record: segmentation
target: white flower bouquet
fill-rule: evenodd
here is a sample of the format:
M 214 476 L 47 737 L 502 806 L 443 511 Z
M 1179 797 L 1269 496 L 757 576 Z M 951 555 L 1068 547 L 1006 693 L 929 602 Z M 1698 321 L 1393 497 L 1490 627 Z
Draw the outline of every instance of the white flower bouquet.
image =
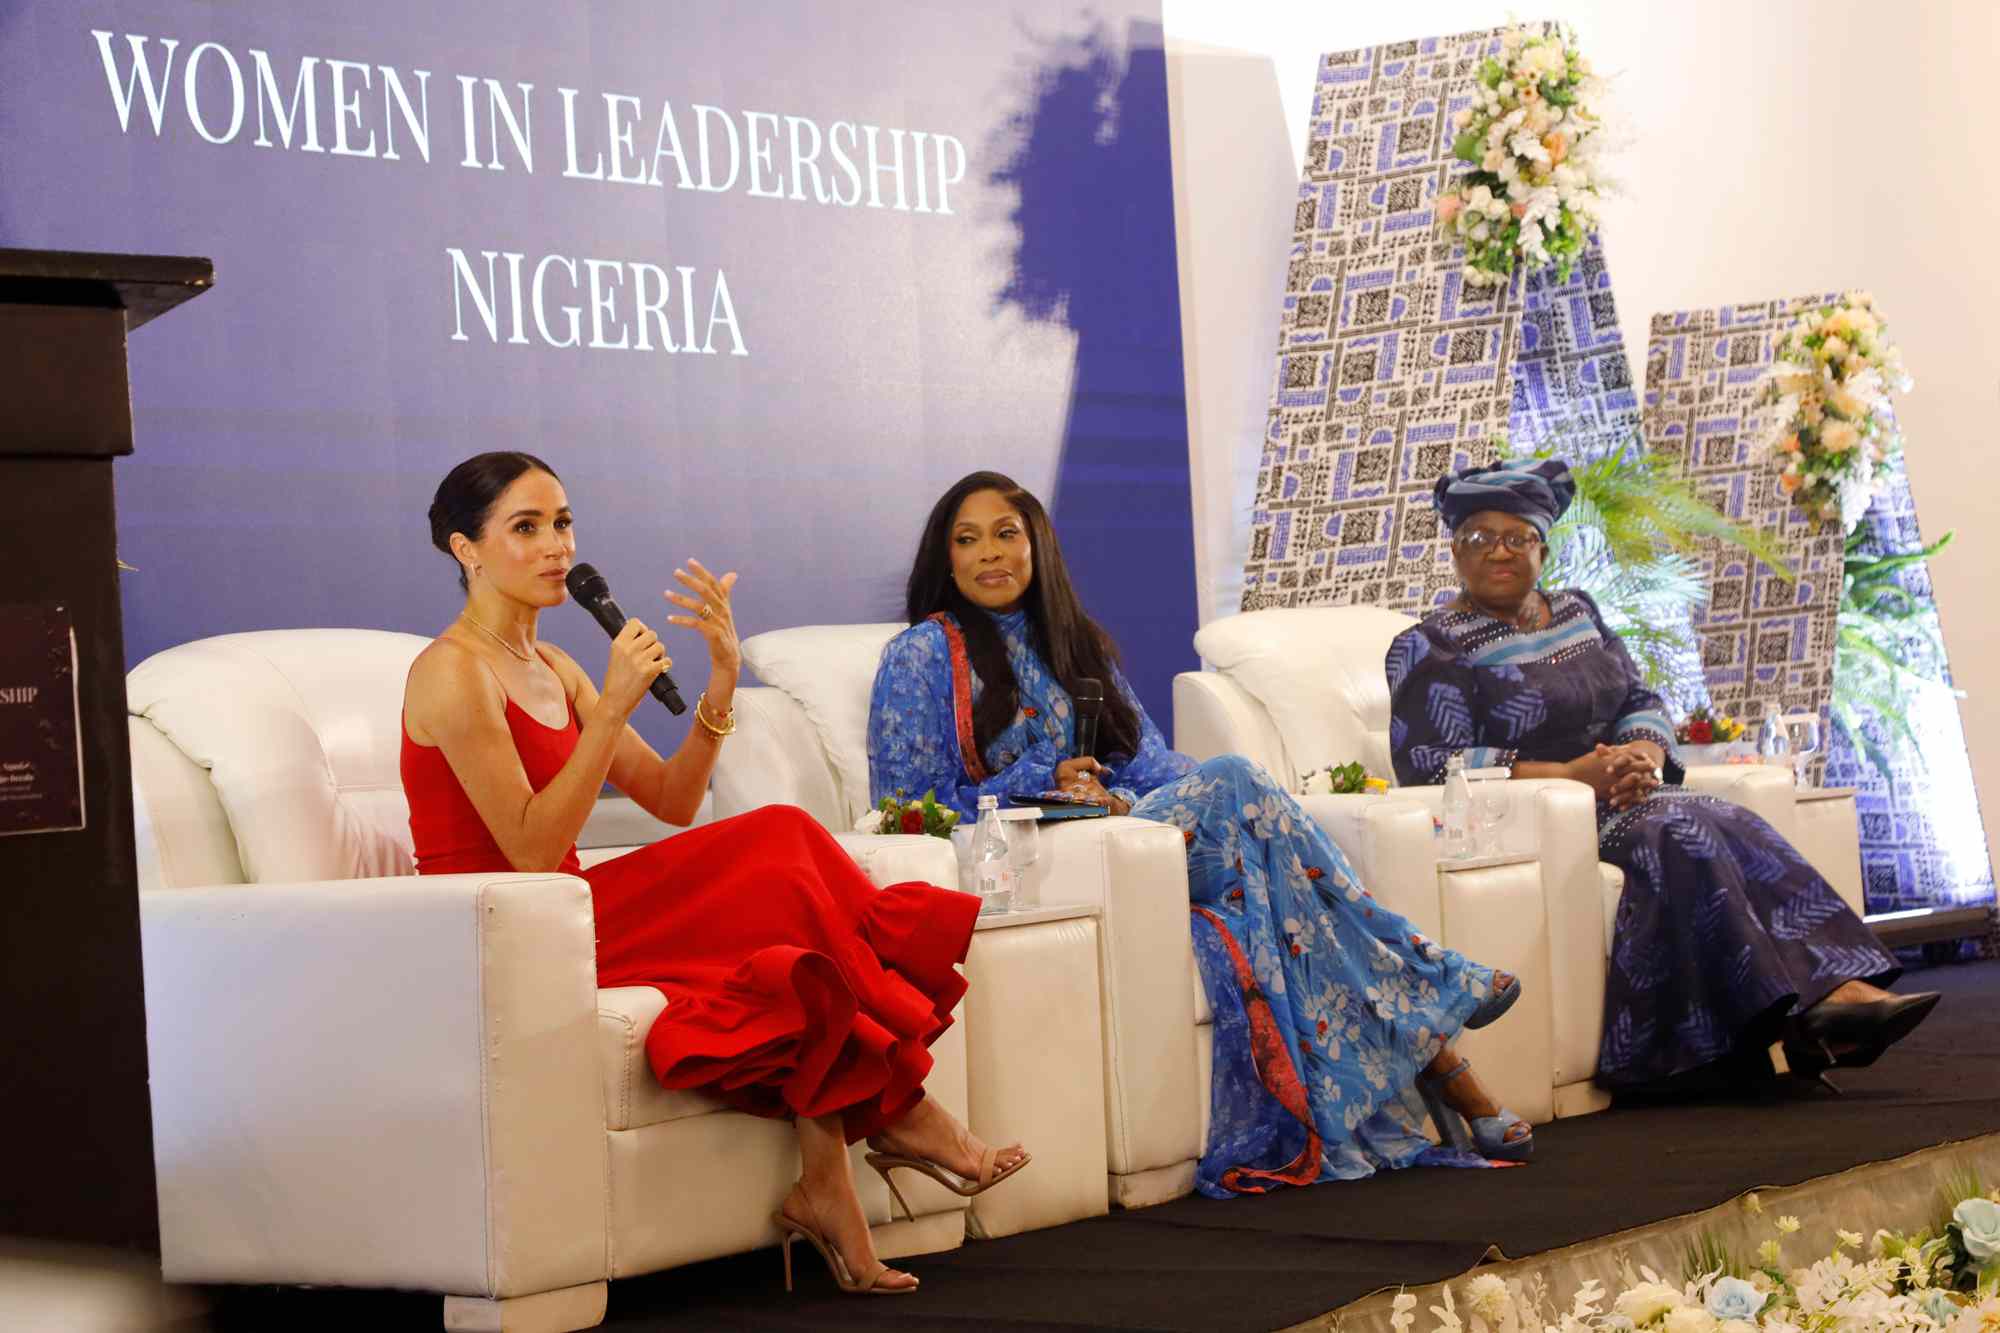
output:
M 1856 291 L 1834 304 L 1801 308 L 1792 326 L 1778 338 L 1762 401 L 1777 408 L 1765 442 L 1780 472 L 1779 485 L 1807 510 L 1814 527 L 1837 520 L 1846 533 L 1858 525 L 1880 485 L 1882 464 L 1900 445 L 1888 413 L 1890 392 L 1907 392 L 1913 385 L 1868 293 Z
M 1454 156 L 1472 166 L 1453 191 L 1437 199 L 1438 226 L 1466 246 L 1466 282 L 1493 286 L 1508 280 L 1518 260 L 1540 268 L 1553 264 L 1564 281 L 1596 225 L 1601 182 L 1595 163 L 1603 86 L 1565 28 L 1534 36 L 1516 25 L 1501 36 L 1499 54 L 1482 62 L 1469 106 L 1454 113 Z
M 1646 1267 L 1627 1271 L 1615 1296 L 1593 1279 L 1576 1292 L 1567 1311 L 1557 1307 L 1541 1277 L 1509 1280 L 1483 1273 L 1462 1284 L 1461 1301 L 1449 1285 L 1441 1289 L 1441 1304 L 1430 1307 L 1432 1333 L 1596 1333 L 1601 1330 L 1658 1330 L 1664 1333 L 1832 1333 L 1863 1329 L 1883 1333 L 1991 1333 L 2000 1319 L 2000 1195 L 1981 1195 L 1974 1180 L 1933 1236 L 1928 1230 L 1906 1237 L 1878 1229 L 1865 1256 L 1860 1232 L 1839 1230 L 1832 1252 L 1805 1266 L 1787 1266 L 1784 1241 L 1801 1229 L 1797 1217 L 1780 1216 L 1752 1262 L 1739 1261 L 1708 1239 L 1690 1251 L 1688 1268 L 1706 1270 L 1677 1285 Z M 1417 1298 L 1405 1291 L 1394 1298 L 1390 1323 L 1397 1333 L 1408 1333 L 1415 1325 Z M 1743 1200 L 1752 1213 L 1764 1211 L 1754 1193 Z

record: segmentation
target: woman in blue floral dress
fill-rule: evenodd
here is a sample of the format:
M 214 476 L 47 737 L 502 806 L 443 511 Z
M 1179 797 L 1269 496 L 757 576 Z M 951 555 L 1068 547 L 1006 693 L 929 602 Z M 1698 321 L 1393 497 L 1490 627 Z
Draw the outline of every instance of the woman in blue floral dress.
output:
M 940 499 L 926 525 L 906 596 L 911 627 L 887 645 L 875 680 L 868 733 L 872 796 L 930 793 L 970 818 L 981 794 L 1026 795 L 1060 789 L 1134 816 L 1175 825 L 1186 839 L 1195 956 L 1215 1019 L 1211 1132 L 1197 1171 L 1197 1188 L 1217 1198 L 1419 1164 L 1482 1164 L 1473 1152 L 1440 1150 L 1421 1132 L 1426 1104 L 1451 1142 L 1489 1158 L 1524 1160 L 1533 1152 L 1530 1126 L 1492 1103 L 1448 1042 L 1457 1031 L 1496 1019 L 1519 993 L 1519 983 L 1433 943 L 1370 897 L 1338 848 L 1263 769 L 1232 755 L 1199 764 L 1169 749 L 1117 667 L 1114 647 L 1078 602 L 1045 511 L 1034 497 L 1005 476 L 985 471 L 964 478 Z M 1072 686 L 1084 678 L 1106 682 L 1097 756 L 1073 757 Z
M 1728 1070 L 1720 1061 L 1760 1060 L 1769 1043 L 1784 1036 L 1795 1072 L 1870 1063 L 1930 1012 L 1936 994 L 1894 996 L 1882 990 L 1899 972 L 1894 958 L 1801 855 L 1760 817 L 1728 801 L 1683 790 L 1664 702 L 1645 686 L 1625 649 L 1584 592 L 1537 592 L 1547 532 L 1575 492 L 1568 467 L 1558 459 L 1479 466 L 1439 479 L 1435 498 L 1452 537 L 1461 595 L 1394 640 L 1385 663 L 1392 699 L 1391 748 L 1402 785 L 1437 783 L 1451 754 L 1463 752 L 1472 766 L 1503 766 L 1520 778 L 1570 778 L 1590 785 L 1598 796 L 1600 856 L 1626 872 L 1607 979 L 1598 1082 L 1614 1089 L 1654 1088 L 1698 1071 Z

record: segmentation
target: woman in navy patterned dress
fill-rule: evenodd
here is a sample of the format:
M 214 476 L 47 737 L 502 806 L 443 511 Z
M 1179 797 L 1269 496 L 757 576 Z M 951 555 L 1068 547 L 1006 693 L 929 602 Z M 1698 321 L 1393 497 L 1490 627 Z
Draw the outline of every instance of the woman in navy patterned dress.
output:
M 1339 850 L 1264 771 L 1235 755 L 1197 763 L 1169 749 L 1117 668 L 1112 644 L 1079 604 L 1045 513 L 1037 500 L 1003 475 L 975 472 L 942 497 L 927 523 L 908 589 L 910 628 L 887 645 L 876 677 L 868 731 L 872 796 L 928 793 L 971 818 L 981 794 L 1018 795 L 1063 788 L 1125 813 L 1178 826 L 1187 844 L 1195 954 L 1214 1017 L 1211 1134 L 1197 1169 L 1197 1188 L 1217 1198 L 1418 1164 L 1483 1165 L 1485 1158 L 1523 1160 L 1533 1151 L 1530 1126 L 1491 1102 L 1448 1043 L 1457 1030 L 1493 1021 L 1519 993 L 1519 983 L 1437 945 L 1370 898 Z M 1104 683 L 1099 758 L 1072 758 L 1071 687 L 1083 678 Z M 1423 1134 L 1418 1091 L 1457 1150 L 1438 1149 Z
M 1463 752 L 1469 766 L 1507 766 L 1517 778 L 1567 777 L 1590 785 L 1598 799 L 1600 856 L 1626 872 L 1607 980 L 1598 1082 L 1614 1089 L 1655 1084 L 1737 1054 L 1754 1055 L 1783 1035 L 1794 1070 L 1868 1064 L 1930 1012 L 1936 994 L 1894 996 L 1882 990 L 1900 970 L 1872 933 L 1796 850 L 1759 817 L 1735 804 L 1684 790 L 1664 703 L 1645 686 L 1625 649 L 1584 592 L 1537 592 L 1546 534 L 1575 491 L 1565 464 L 1547 460 L 1477 467 L 1439 480 L 1436 493 L 1463 588 L 1457 599 L 1396 638 L 1385 661 L 1392 698 L 1391 743 L 1400 784 L 1437 784 L 1451 755 Z

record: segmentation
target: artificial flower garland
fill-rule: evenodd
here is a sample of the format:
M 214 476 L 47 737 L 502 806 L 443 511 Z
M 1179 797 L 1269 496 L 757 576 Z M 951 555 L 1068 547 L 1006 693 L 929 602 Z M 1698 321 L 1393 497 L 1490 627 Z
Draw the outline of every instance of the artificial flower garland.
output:
M 1567 1311 L 1556 1308 L 1544 1278 L 1502 1280 L 1496 1273 L 1474 1276 L 1456 1297 L 1449 1284 L 1441 1289 L 1441 1304 L 1430 1306 L 1432 1333 L 1598 1333 L 1605 1330 L 1658 1330 L 1662 1333 L 1920 1333 L 1987 1333 L 2000 1324 L 2000 1195 L 1980 1195 L 1974 1181 L 1933 1234 L 1927 1230 L 1908 1236 L 1879 1229 L 1867 1243 L 1858 1231 L 1839 1230 L 1832 1252 L 1804 1266 L 1787 1266 L 1785 1240 L 1802 1229 L 1797 1217 L 1780 1216 L 1750 1262 L 1707 1244 L 1696 1253 L 1709 1270 L 1676 1285 L 1649 1268 L 1629 1269 L 1615 1295 L 1593 1279 L 1577 1290 Z M 1409 1333 L 1415 1322 L 1416 1297 L 1405 1291 L 1394 1298 L 1390 1323 L 1397 1333 Z M 1744 1197 L 1747 1211 L 1763 1213 L 1757 1194 Z
M 1907 392 L 1913 385 L 1868 293 L 1856 291 L 1831 304 L 1799 307 L 1794 323 L 1779 337 L 1762 402 L 1777 408 L 1766 442 L 1779 468 L 1779 486 L 1805 509 L 1815 528 L 1837 520 L 1844 535 L 1856 528 L 1882 483 L 1882 465 L 1900 446 L 1889 411 L 1889 392 Z
M 1538 268 L 1554 264 L 1559 281 L 1566 280 L 1596 224 L 1601 180 L 1594 163 L 1603 86 L 1565 28 L 1534 36 L 1516 25 L 1501 35 L 1499 55 L 1485 59 L 1476 77 L 1472 105 L 1455 113 L 1453 154 L 1474 168 L 1437 201 L 1437 224 L 1466 247 L 1465 281 L 1480 286 L 1507 282 L 1518 260 Z

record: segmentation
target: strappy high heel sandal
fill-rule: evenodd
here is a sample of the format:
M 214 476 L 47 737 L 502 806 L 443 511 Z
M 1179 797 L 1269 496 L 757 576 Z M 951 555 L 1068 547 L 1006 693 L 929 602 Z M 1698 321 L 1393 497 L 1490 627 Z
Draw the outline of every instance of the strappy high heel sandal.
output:
M 1491 1160 L 1525 1163 L 1533 1157 L 1533 1131 L 1510 1141 L 1505 1135 L 1516 1123 L 1524 1123 L 1521 1117 L 1503 1107 L 1496 1115 L 1469 1120 L 1443 1100 L 1443 1088 L 1470 1069 L 1470 1061 L 1462 1059 L 1453 1069 L 1435 1077 L 1420 1072 L 1415 1086 L 1447 1147 L 1476 1153 Z
M 914 1219 L 914 1213 L 900 1192 L 891 1174 L 896 1169 L 912 1170 L 928 1177 L 960 1197 L 969 1198 L 981 1194 L 1017 1173 L 1031 1162 L 1032 1157 L 1024 1151 L 1022 1157 L 1004 1169 L 996 1169 L 998 1149 L 990 1146 L 982 1153 L 978 1177 L 970 1179 L 959 1177 L 927 1159 L 880 1150 L 879 1140 L 869 1139 L 871 1150 L 866 1156 L 865 1162 L 882 1177 L 895 1201 L 901 1208 L 905 1217 Z
M 1510 976 L 1505 987 L 1493 989 L 1466 1019 L 1463 1026 L 1468 1030 L 1476 1030 L 1484 1027 L 1501 1017 L 1510 1009 L 1521 994 L 1521 984 L 1519 976 Z
M 817 1250 L 826 1264 L 839 1290 L 843 1293 L 869 1295 L 900 1295 L 912 1293 L 918 1289 L 918 1284 L 901 1287 L 884 1287 L 879 1285 L 883 1277 L 894 1270 L 878 1260 L 874 1269 L 865 1279 L 859 1279 L 851 1272 L 840 1253 L 818 1231 L 778 1210 L 771 1215 L 774 1224 L 780 1229 L 786 1291 L 793 1291 L 793 1272 L 791 1248 L 794 1241 L 803 1238 Z

